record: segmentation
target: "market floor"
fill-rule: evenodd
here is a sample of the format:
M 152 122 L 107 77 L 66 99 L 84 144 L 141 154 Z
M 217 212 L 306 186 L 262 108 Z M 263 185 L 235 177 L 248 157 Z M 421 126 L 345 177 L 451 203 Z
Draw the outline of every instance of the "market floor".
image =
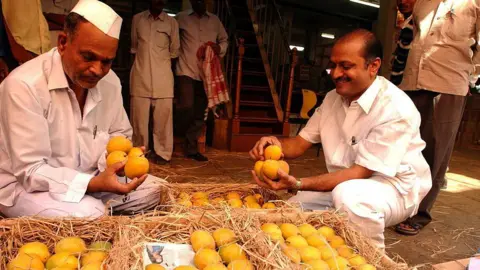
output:
M 392 228 L 387 229 L 386 234 L 387 251 L 392 258 L 397 254 L 411 265 L 425 265 L 428 270 L 429 264 L 433 264 L 470 257 L 480 249 L 480 200 L 480 149 L 455 151 L 450 164 L 448 189 L 442 191 L 433 209 L 434 221 L 416 236 L 403 236 L 396 234 Z M 152 173 L 171 182 L 224 183 L 247 183 L 251 181 L 250 171 L 253 166 L 253 161 L 248 158 L 248 153 L 234 153 L 209 149 L 206 154 L 211 160 L 206 163 L 201 163 L 175 156 L 169 166 L 152 166 Z M 325 173 L 326 169 L 322 151 L 318 158 L 316 149 L 310 149 L 306 155 L 296 160 L 289 161 L 292 175 L 300 177 Z

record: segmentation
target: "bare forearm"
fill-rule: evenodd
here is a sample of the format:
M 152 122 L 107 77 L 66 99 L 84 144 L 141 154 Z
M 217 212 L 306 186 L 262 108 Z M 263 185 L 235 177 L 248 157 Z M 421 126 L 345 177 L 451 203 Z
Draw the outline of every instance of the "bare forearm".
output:
M 305 178 L 301 178 L 302 185 L 300 190 L 311 191 L 330 191 L 334 189 L 338 185 L 343 182 L 350 180 L 357 179 L 366 179 L 372 177 L 373 171 L 358 165 L 351 166 L 353 167 L 322 175 L 309 177 Z
M 282 147 L 282 151 L 284 155 L 284 157 L 290 159 L 294 159 L 299 157 L 304 154 L 305 151 L 310 148 L 312 144 L 309 143 L 305 140 L 299 136 L 292 138 L 283 138 L 279 139 L 281 143 Z

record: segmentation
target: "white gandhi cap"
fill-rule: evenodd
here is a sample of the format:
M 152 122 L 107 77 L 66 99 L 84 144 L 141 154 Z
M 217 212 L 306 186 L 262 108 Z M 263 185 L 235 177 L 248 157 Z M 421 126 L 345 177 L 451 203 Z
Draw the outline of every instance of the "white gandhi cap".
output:
M 80 0 L 77 5 L 70 11 L 79 14 L 106 34 L 114 38 L 119 39 L 122 22 L 122 18 L 110 7 L 104 3 L 97 0 Z

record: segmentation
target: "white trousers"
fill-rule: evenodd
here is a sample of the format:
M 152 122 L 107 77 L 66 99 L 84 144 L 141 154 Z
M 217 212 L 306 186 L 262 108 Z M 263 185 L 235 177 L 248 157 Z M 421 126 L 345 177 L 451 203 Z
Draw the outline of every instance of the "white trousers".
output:
M 385 180 L 367 179 L 360 179 L 347 181 L 340 184 L 331 192 L 310 192 L 306 191 L 300 192 L 289 200 L 301 202 L 305 208 L 315 209 L 324 209 L 329 206 L 333 206 L 337 209 L 346 212 L 350 223 L 359 231 L 372 240 L 380 249 L 384 249 L 384 231 L 386 227 L 395 225 L 403 221 L 414 214 L 415 206 L 406 209 L 403 197 L 394 186 Z
M 150 98 L 137 97 L 131 96 L 131 122 L 133 129 L 133 144 L 144 146 L 149 149 L 149 132 L 150 111 L 152 116 L 153 140 L 153 146 L 155 153 L 167 161 L 171 160 L 173 149 L 173 114 L 172 116 L 173 99 L 171 98 L 154 99 Z
M 13 206 L 9 207 L 0 205 L 0 212 L 7 217 L 12 218 L 26 216 L 53 217 L 88 217 L 95 218 L 111 212 L 114 214 L 135 214 L 155 208 L 158 204 L 161 198 L 161 183 L 166 181 L 162 179 L 149 175 L 144 183 L 135 190 L 126 195 L 119 195 L 111 193 L 90 193 L 85 195 L 79 203 L 73 203 L 58 201 L 52 198 L 48 192 L 39 192 L 29 193 L 25 191 L 21 192 L 17 198 Z M 119 181 L 125 182 L 125 177 L 119 177 Z

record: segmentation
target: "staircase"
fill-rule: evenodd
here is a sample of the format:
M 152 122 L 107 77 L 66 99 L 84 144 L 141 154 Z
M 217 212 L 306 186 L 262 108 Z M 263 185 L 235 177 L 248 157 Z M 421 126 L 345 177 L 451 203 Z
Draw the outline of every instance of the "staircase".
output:
M 284 137 L 289 135 L 289 117 L 293 84 L 294 69 L 296 62 L 296 52 L 289 49 L 287 37 L 287 30 L 274 0 L 219 0 L 217 4 L 217 13 L 230 34 L 230 47 L 226 59 L 226 71 L 227 79 L 234 105 L 232 118 L 229 127 L 229 151 L 249 151 L 254 145 L 257 140 L 264 136 L 273 136 Z

